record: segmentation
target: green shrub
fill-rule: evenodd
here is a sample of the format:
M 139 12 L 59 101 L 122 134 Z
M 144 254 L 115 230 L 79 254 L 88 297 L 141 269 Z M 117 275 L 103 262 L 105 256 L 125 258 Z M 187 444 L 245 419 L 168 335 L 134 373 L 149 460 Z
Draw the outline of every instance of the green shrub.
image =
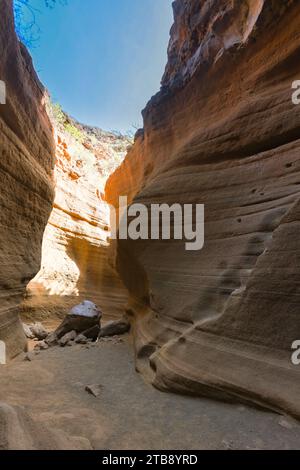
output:
M 70 123 L 66 123 L 64 127 L 65 127 L 65 131 L 72 135 L 78 142 L 82 143 L 84 140 L 84 134 L 76 127 Z
M 54 119 L 60 125 L 64 125 L 66 121 L 66 116 L 62 109 L 61 105 L 58 103 L 54 103 L 56 104 L 51 103 L 51 107 Z

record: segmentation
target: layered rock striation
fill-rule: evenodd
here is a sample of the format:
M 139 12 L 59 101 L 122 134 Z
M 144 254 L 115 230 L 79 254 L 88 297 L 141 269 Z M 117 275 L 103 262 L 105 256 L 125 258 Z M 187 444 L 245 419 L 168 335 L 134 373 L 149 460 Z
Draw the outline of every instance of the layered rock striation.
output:
M 118 207 L 118 197 L 127 195 L 130 201 L 146 204 L 159 203 L 205 204 L 205 245 L 203 250 L 186 252 L 184 241 L 119 240 L 116 253 L 118 269 L 130 293 L 130 306 L 134 319 L 137 365 L 153 384 L 161 389 L 247 402 L 300 416 L 300 368 L 291 363 L 291 344 L 300 337 L 300 271 L 299 207 L 300 191 L 300 107 L 292 103 L 292 82 L 300 78 L 299 1 L 251 0 L 244 1 L 214 0 L 205 3 L 194 0 L 176 0 L 174 4 L 175 21 L 171 31 L 168 62 L 160 91 L 148 104 L 144 112 L 144 129 L 137 134 L 135 143 L 121 166 L 110 178 L 106 187 L 106 200 Z
M 49 113 L 54 128 L 56 147 L 56 159 L 54 175 L 55 189 L 55 197 L 52 211 L 43 237 L 41 270 L 28 286 L 28 295 L 23 307 L 23 315 L 30 316 L 43 313 L 44 318 L 51 317 L 53 313 L 58 312 L 62 315 L 78 302 L 78 297 L 83 300 L 88 299 L 100 305 L 105 313 L 112 317 L 122 314 L 127 301 L 127 293 L 115 271 L 112 259 L 109 255 L 110 225 L 110 213 L 108 205 L 104 200 L 104 187 L 108 176 L 120 164 L 132 142 L 130 138 L 80 124 L 62 111 L 60 106 L 49 103 Z
M 20 303 L 23 297 L 26 286 L 39 270 L 40 265 L 42 237 L 51 210 L 53 197 L 52 174 L 54 159 L 54 145 L 51 125 L 46 111 L 44 89 L 38 79 L 27 51 L 19 42 L 14 31 L 12 0 L 1 0 L 0 5 L 0 48 L 1 52 L 0 67 L 0 79 L 6 85 L 6 104 L 0 104 L 0 150 L 1 154 L 0 173 L 0 238 L 1 242 L 0 255 L 1 270 L 0 275 L 0 340 L 6 343 L 7 358 L 13 357 L 25 347 L 26 340 L 18 316 Z

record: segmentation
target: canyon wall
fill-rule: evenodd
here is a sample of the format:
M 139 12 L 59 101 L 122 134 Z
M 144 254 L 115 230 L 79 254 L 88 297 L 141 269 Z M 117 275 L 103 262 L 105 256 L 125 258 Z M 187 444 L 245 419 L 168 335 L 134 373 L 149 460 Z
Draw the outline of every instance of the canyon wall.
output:
M 128 137 L 80 124 L 64 112 L 58 104 L 54 105 L 49 102 L 48 108 L 55 135 L 56 153 L 54 176 L 55 188 L 55 197 L 51 214 L 43 237 L 41 270 L 28 286 L 26 299 L 23 304 L 22 317 L 32 319 L 37 316 L 46 320 L 56 315 L 63 316 L 69 309 L 82 300 L 90 300 L 98 304 L 106 316 L 113 318 L 122 315 L 127 302 L 127 292 L 116 273 L 110 253 L 110 213 L 108 204 L 104 200 L 104 188 L 107 178 L 122 161 L 132 140 Z
M 291 363 L 291 344 L 300 337 L 300 238 L 300 107 L 292 104 L 292 82 L 300 78 L 300 38 L 299 34 L 300 6 L 297 1 L 231 0 L 178 0 L 173 3 L 175 21 L 172 29 L 168 53 L 169 57 L 160 92 L 151 99 L 143 113 L 144 129 L 137 134 L 134 146 L 119 169 L 111 176 L 106 187 L 106 200 L 118 207 L 118 197 L 127 195 L 130 201 L 146 204 L 159 203 L 205 204 L 205 245 L 202 251 L 185 251 L 185 241 L 171 240 L 119 240 L 116 253 L 118 269 L 130 293 L 130 308 L 134 321 L 137 367 L 159 389 L 251 403 L 300 416 L 300 368 Z
M 14 30 L 12 0 L 0 0 L 0 48 L 1 52 L 0 65 L 0 78 L 6 85 L 6 104 L 0 104 L 0 149 L 1 153 L 0 174 L 0 219 L 0 238 L 1 242 L 0 257 L 1 270 L 0 277 L 0 293 L 1 297 L 0 314 L 0 340 L 5 341 L 8 358 L 15 356 L 25 347 L 26 341 L 18 316 L 20 304 L 27 284 L 35 275 L 40 267 L 42 237 L 51 210 L 53 197 L 52 177 L 54 146 L 51 125 L 46 111 L 44 99 L 44 90 L 37 77 L 26 49 L 19 43 Z

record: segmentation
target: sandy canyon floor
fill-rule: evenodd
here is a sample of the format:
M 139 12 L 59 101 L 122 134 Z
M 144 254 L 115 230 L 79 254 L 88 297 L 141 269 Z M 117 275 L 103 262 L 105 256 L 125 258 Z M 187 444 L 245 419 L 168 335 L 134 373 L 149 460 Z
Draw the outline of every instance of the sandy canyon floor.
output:
M 118 340 L 102 341 L 92 346 L 77 345 L 69 348 L 54 347 L 39 354 L 30 362 L 19 359 L 0 369 L 0 402 L 24 407 L 34 420 L 50 429 L 61 430 L 68 435 L 78 437 L 79 448 L 104 449 L 158 449 L 162 450 L 169 449 L 296 449 L 300 447 L 300 425 L 289 418 L 239 405 L 231 405 L 200 398 L 194 398 L 162 393 L 145 383 L 142 378 L 135 370 L 132 348 L 128 336 Z M 95 384 L 101 386 L 101 391 L 98 397 L 88 394 L 84 387 Z

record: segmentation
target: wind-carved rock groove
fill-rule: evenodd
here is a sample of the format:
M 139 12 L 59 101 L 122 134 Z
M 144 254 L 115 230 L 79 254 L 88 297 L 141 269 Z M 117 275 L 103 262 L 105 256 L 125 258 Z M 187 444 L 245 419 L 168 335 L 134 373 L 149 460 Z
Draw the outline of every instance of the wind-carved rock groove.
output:
M 0 4 L 0 16 L 1 20 L 0 39 L 1 58 L 0 63 L 0 77 L 6 84 L 6 104 L 0 105 L 0 149 L 1 153 L 0 174 L 0 237 L 1 241 L 0 260 L 1 267 L 0 280 L 0 294 L 1 298 L 0 315 L 0 339 L 6 343 L 7 360 L 12 358 L 25 348 L 26 340 L 19 318 L 19 307 L 23 297 L 27 283 L 33 278 L 39 269 L 40 263 L 43 232 L 50 214 L 54 194 L 52 179 L 52 172 L 54 164 L 54 145 L 51 126 L 44 103 L 44 89 L 38 79 L 33 67 L 31 59 L 24 46 L 18 42 L 14 29 L 12 0 L 2 0 Z
M 161 91 L 151 99 L 143 113 L 144 129 L 137 134 L 135 143 L 121 166 L 110 178 L 106 187 L 106 200 L 118 207 L 118 197 L 127 195 L 130 202 L 150 203 L 205 203 L 205 248 L 198 252 L 186 252 L 181 241 L 141 241 L 119 240 L 116 251 L 118 269 L 130 293 L 130 308 L 134 315 L 135 344 L 138 369 L 159 389 L 250 403 L 300 416 L 300 370 L 291 364 L 291 344 L 300 335 L 299 298 L 299 272 L 300 248 L 299 233 L 300 107 L 293 106 L 291 85 L 300 75 L 299 62 L 300 40 L 299 34 L 300 6 L 296 1 L 281 2 L 257 0 L 243 2 L 220 0 L 205 2 L 178 0 L 174 3 L 175 21 L 171 31 L 168 64 L 163 78 Z

